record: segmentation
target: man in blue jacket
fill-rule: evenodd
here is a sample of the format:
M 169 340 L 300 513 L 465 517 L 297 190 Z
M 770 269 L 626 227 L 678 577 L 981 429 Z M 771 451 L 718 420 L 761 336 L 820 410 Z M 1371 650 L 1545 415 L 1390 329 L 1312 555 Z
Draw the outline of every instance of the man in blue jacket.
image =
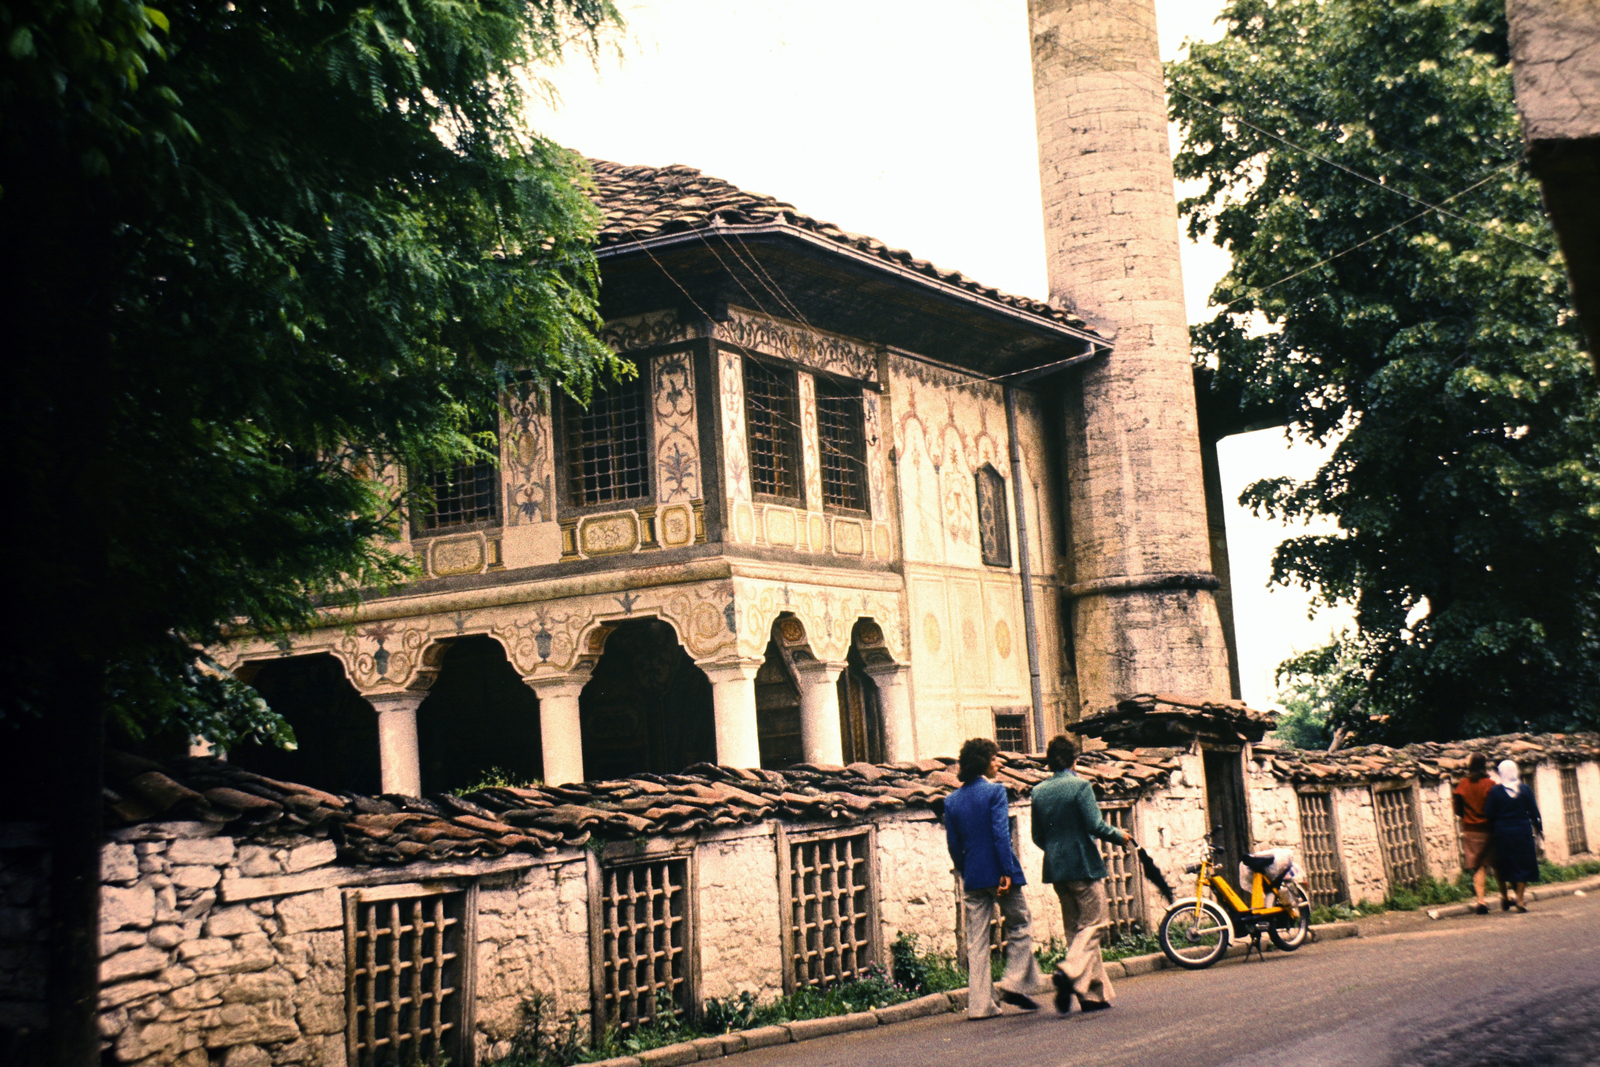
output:
M 944 800 L 944 816 L 949 852 L 962 879 L 966 953 L 969 977 L 967 1017 L 972 1020 L 999 1016 L 1001 1001 L 1031 1012 L 1039 1006 L 1027 995 L 1040 987 L 1042 980 L 1033 949 L 1030 911 L 1020 887 L 1026 882 L 1011 842 L 1008 796 L 1005 787 L 989 779 L 999 774 L 998 745 L 986 737 L 966 741 L 960 752 L 958 776 L 963 785 Z M 989 928 L 997 905 L 1001 911 L 1005 969 L 1000 982 L 991 982 Z
M 1136 849 L 1132 836 L 1104 822 L 1091 785 L 1072 771 L 1079 751 L 1070 738 L 1063 735 L 1052 738 L 1045 754 L 1054 776 L 1033 788 L 1031 804 L 1032 839 L 1044 850 L 1043 880 L 1053 885 L 1062 906 L 1065 931 L 1069 940 L 1068 950 L 1052 977 L 1056 987 L 1055 1006 L 1060 1013 L 1069 1012 L 1074 994 L 1082 1010 L 1088 1012 L 1110 1008 L 1115 995 L 1100 954 L 1100 940 L 1110 921 L 1102 882 L 1107 874 L 1096 839 Z

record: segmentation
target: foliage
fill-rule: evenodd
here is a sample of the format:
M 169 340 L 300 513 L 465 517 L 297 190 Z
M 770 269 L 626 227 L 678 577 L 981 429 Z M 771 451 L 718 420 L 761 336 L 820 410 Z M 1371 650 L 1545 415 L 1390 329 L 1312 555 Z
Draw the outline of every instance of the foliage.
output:
M 1287 711 L 1279 719 L 1272 733 L 1277 740 L 1297 748 L 1327 750 L 1333 741 L 1335 728 L 1343 726 L 1347 731 L 1369 723 L 1363 706 L 1364 678 L 1359 657 L 1346 633 L 1327 646 L 1297 655 L 1280 665 L 1274 679 L 1282 687 L 1278 698 Z
M 1194 237 L 1207 234 L 1232 253 L 1232 268 L 1212 294 L 1223 310 L 1193 332 L 1197 360 L 1215 366 L 1217 387 L 1251 407 L 1281 412 L 1294 435 L 1336 445 L 1331 459 L 1309 480 L 1267 479 L 1248 487 L 1240 502 L 1287 522 L 1331 515 L 1339 533 L 1291 537 L 1275 554 L 1273 581 L 1314 589 L 1318 603 L 1354 602 L 1359 631 L 1324 654 L 1336 668 L 1326 684 L 1359 699 L 1380 725 L 1371 739 L 1395 741 L 1600 726 L 1600 388 L 1584 355 L 1555 241 L 1522 158 L 1501 0 L 1234 0 L 1224 13 L 1228 34 L 1215 44 L 1191 43 L 1188 58 L 1170 66 L 1171 115 L 1183 128 L 1175 173 L 1203 187 L 1179 206 Z
M 288 0 L 268 6 L 198 0 L 157 8 L 115 0 L 34 0 L 6 6 L 0 25 L 7 49 L 0 77 L 0 238 L 16 281 L 3 295 L 17 355 L 3 419 L 19 513 L 65 533 L 36 539 L 19 598 L 61 614 L 8 653 L 7 715 L 40 713 L 49 681 L 40 676 L 41 646 L 64 640 L 106 666 L 112 711 L 132 733 L 168 726 L 226 741 L 244 732 L 282 739 L 284 727 L 206 681 L 200 652 L 234 628 L 274 633 L 308 625 L 318 609 L 410 577 L 410 567 L 385 547 L 426 492 L 402 476 L 497 450 L 469 432 L 505 388 L 552 380 L 582 397 L 596 380 L 627 369 L 595 339 L 597 274 L 591 248 L 597 222 L 583 160 L 525 128 L 523 71 L 571 47 L 592 49 L 616 14 L 609 0 L 473 0 L 458 4 Z
M 457 795 L 468 796 L 481 790 L 496 788 L 526 788 L 540 783 L 540 779 L 527 779 L 497 765 L 480 771 L 476 780 L 456 791 Z
M 920 953 L 918 935 L 900 931 L 891 947 L 894 981 L 904 987 L 921 993 L 942 992 L 965 987 L 967 980 L 965 970 L 952 955 L 936 952 Z

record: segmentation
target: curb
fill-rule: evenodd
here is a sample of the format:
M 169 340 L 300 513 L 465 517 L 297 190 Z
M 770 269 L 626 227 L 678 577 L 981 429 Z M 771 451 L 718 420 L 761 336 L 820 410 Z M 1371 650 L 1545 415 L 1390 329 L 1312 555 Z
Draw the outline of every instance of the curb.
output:
M 965 1011 L 968 991 L 964 988 L 943 993 L 934 993 L 871 1011 L 778 1024 L 660 1047 L 632 1056 L 624 1056 L 587 1064 L 583 1067 L 671 1067 L 728 1056 L 744 1051 L 803 1041 L 935 1015 Z M 1107 973 L 1114 978 L 1129 978 L 1173 967 L 1163 954 L 1158 953 L 1105 963 Z M 1361 936 L 1356 923 L 1346 922 L 1312 926 L 1314 940 L 1333 940 Z M 1234 944 L 1220 963 L 1242 957 L 1248 946 Z
M 1526 897 L 1534 901 L 1547 900 L 1569 895 L 1586 894 L 1588 890 L 1600 889 L 1600 875 L 1570 882 L 1556 883 L 1540 886 L 1530 886 L 1526 893 Z M 1441 918 L 1472 914 L 1475 905 L 1463 903 L 1427 909 L 1426 913 L 1429 919 L 1436 920 Z

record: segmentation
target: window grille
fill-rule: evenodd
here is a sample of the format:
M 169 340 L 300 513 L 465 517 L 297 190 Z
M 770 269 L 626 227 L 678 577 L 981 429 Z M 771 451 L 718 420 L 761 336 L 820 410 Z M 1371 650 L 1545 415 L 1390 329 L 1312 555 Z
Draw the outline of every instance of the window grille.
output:
M 688 1015 L 693 1007 L 690 973 L 690 898 L 687 859 L 669 858 L 642 863 L 600 868 L 598 920 L 590 936 L 599 938 L 595 992 L 597 1033 L 609 1024 L 625 1031 L 658 1019 Z
M 755 493 L 793 500 L 800 499 L 799 425 L 797 406 L 797 381 L 793 372 L 770 369 L 747 358 L 744 364 L 749 457 L 752 488 Z
M 823 502 L 827 506 L 843 509 L 862 510 L 866 509 L 865 469 L 864 413 L 860 386 L 836 383 L 819 376 L 815 381 Z
M 1560 780 L 1563 812 L 1569 853 L 1585 853 L 1589 851 L 1576 771 L 1573 767 L 1560 768 Z
M 603 389 L 596 389 L 586 409 L 570 397 L 564 400 L 563 423 L 569 501 L 580 506 L 639 499 L 649 496 L 649 460 L 646 429 L 647 396 L 644 375 L 631 380 L 615 382 Z
M 975 473 L 979 538 L 983 564 L 1010 568 L 1011 560 L 1005 480 L 991 465 L 985 464 Z
M 1140 870 L 1136 854 L 1124 847 L 1099 840 L 1098 845 L 1108 873 L 1105 885 L 1111 936 L 1118 939 L 1144 929 Z M 1102 817 L 1110 825 L 1132 835 L 1133 829 L 1131 804 L 1102 805 Z
M 1414 887 L 1422 873 L 1417 839 L 1413 797 L 1411 789 L 1401 788 L 1375 792 L 1374 799 L 1380 838 L 1391 887 Z
M 1002 752 L 1026 753 L 1030 751 L 1029 739 L 1028 716 L 1026 712 L 1007 709 L 994 709 L 995 740 Z
M 1298 799 L 1303 854 L 1307 877 L 1307 890 L 1313 905 L 1331 905 L 1342 899 L 1338 858 L 1335 843 L 1331 801 L 1328 793 L 1300 793 Z
M 467 972 L 463 957 L 466 893 L 433 891 L 421 886 L 406 886 L 403 895 L 388 891 L 353 893 L 346 897 L 347 1007 L 347 1053 L 353 1067 L 436 1067 L 461 1061 L 464 1038 L 462 985 Z
M 864 968 L 876 960 L 870 872 L 870 835 L 864 832 L 847 835 L 789 842 L 789 941 L 791 978 L 794 987 L 827 984 L 861 977 Z
M 492 462 L 484 460 L 468 464 L 464 463 L 425 472 L 419 481 L 431 497 L 431 503 L 417 508 L 414 526 L 419 535 L 461 527 L 497 522 L 499 518 L 500 479 L 498 470 Z M 488 427 L 478 426 L 471 431 L 474 435 L 485 432 Z

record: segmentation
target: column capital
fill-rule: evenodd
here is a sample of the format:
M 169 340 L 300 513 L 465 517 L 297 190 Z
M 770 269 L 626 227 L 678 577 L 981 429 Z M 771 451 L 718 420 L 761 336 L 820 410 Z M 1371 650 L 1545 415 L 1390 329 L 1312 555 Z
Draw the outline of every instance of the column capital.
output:
M 763 658 L 745 657 L 695 663 L 714 684 L 739 681 L 753 681 L 764 662 Z
M 878 685 L 888 684 L 892 685 L 903 684 L 909 680 L 910 665 L 895 663 L 882 663 L 872 664 L 868 663 L 863 667 L 863 671 Z
M 803 682 L 809 684 L 832 684 L 849 664 L 843 661 L 830 661 L 795 657 L 794 667 Z
M 385 692 L 366 692 L 360 693 L 373 707 L 380 714 L 392 711 L 415 711 L 430 694 L 425 690 L 398 690 Z
M 575 699 L 592 678 L 589 673 L 568 673 L 566 674 L 547 674 L 527 676 L 522 676 L 523 683 L 533 690 L 540 700 L 569 696 Z

